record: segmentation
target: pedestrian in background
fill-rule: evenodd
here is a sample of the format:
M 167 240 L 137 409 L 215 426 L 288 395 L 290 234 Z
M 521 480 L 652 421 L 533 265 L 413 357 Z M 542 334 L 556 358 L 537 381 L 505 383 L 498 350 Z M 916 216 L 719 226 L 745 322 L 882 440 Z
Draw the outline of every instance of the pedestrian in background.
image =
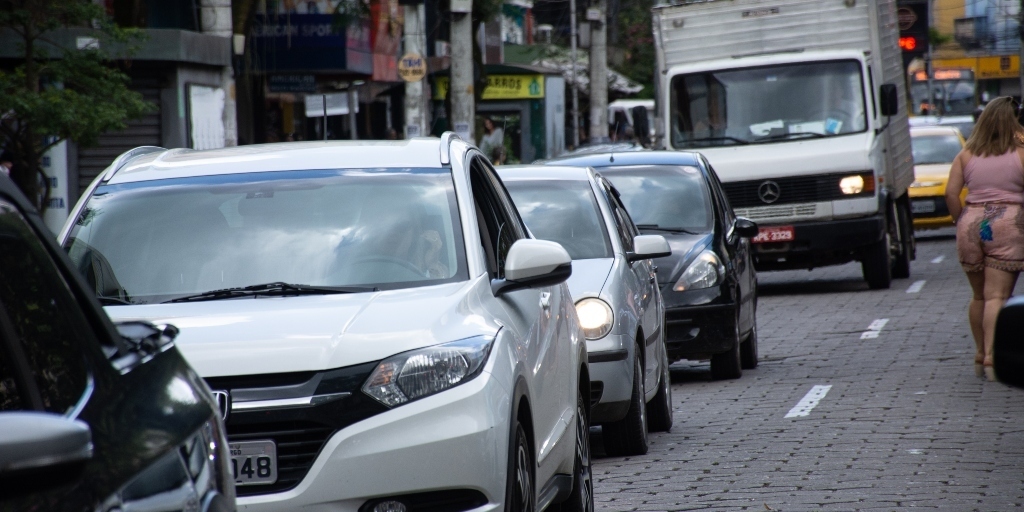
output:
M 1018 121 L 1020 105 L 1010 97 L 1000 97 L 990 102 L 979 117 L 971 136 L 953 162 L 945 194 L 946 203 L 956 226 L 956 240 L 959 259 L 971 285 L 973 294 L 968 311 L 970 327 L 976 345 L 975 372 L 994 381 L 993 354 L 994 330 L 998 313 L 1014 289 L 1019 273 L 1024 267 L 1024 154 L 1019 137 L 1024 130 Z M 968 190 L 965 207 L 961 206 L 959 197 L 965 185 Z
M 496 127 L 492 119 L 488 117 L 483 117 L 483 125 L 484 133 L 479 141 L 478 146 L 482 153 L 492 158 L 495 149 L 504 146 L 504 134 L 502 128 Z

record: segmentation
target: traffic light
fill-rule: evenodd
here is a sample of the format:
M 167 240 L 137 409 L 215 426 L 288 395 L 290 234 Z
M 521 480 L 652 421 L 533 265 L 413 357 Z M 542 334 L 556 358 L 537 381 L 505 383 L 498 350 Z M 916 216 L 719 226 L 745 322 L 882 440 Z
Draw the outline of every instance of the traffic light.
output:
M 929 3 L 925 0 L 899 0 L 897 4 L 897 20 L 899 28 L 899 46 L 904 56 L 904 62 L 907 63 L 915 57 L 922 57 L 927 54 L 929 43 Z

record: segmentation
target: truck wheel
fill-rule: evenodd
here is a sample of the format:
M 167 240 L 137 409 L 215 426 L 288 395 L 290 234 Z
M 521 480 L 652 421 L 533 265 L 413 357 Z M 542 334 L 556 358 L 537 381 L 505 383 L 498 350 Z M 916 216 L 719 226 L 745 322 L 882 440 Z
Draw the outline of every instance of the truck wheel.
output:
M 910 262 L 913 258 L 915 249 L 912 222 L 908 213 L 907 208 L 903 201 L 898 201 L 895 205 L 895 226 L 898 237 L 897 243 L 900 249 L 893 260 L 892 278 L 910 278 Z
M 867 249 L 861 261 L 863 275 L 868 284 L 870 289 L 889 289 L 892 279 L 892 261 L 890 249 L 890 236 L 887 232 L 880 241 L 874 243 Z

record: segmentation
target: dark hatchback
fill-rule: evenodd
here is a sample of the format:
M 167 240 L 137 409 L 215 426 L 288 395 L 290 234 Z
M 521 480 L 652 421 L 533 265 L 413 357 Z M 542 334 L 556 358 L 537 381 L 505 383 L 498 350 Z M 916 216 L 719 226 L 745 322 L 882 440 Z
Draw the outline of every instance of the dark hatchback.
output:
M 81 511 L 152 510 L 234 511 L 235 491 L 219 408 L 198 375 L 190 368 L 173 344 L 176 328 L 135 322 L 113 325 L 36 213 L 9 179 L 0 174 L 0 510 Z
M 670 359 L 710 359 L 712 376 L 717 379 L 739 378 L 743 369 L 755 368 L 758 362 L 756 324 L 757 282 L 748 238 L 757 235 L 757 226 L 749 220 L 735 216 L 727 200 L 718 177 L 702 155 L 694 152 L 664 151 L 631 151 L 619 153 L 598 153 L 568 156 L 542 162 L 551 165 L 591 166 L 612 182 L 631 217 L 642 233 L 663 235 L 671 246 L 673 255 L 655 260 L 657 278 L 665 305 L 666 344 Z

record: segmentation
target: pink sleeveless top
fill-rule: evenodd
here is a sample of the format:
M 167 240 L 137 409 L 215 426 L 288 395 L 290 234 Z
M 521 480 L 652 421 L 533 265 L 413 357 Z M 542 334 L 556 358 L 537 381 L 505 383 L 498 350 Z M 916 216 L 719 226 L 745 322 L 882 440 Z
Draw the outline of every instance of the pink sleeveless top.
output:
M 967 203 L 1005 202 L 1018 203 L 1024 203 L 1024 168 L 1015 148 L 1000 156 L 980 157 L 976 155 L 969 160 L 964 170 L 965 187 L 969 190 L 966 199 Z

